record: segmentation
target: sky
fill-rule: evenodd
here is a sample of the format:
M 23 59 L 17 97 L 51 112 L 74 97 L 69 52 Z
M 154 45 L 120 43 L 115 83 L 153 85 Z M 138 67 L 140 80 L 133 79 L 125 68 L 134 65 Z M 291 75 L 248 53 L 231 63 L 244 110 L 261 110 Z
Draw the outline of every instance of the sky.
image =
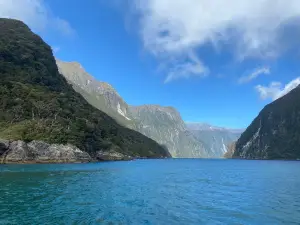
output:
M 279 98 L 300 84 L 300 0 L 130 0 L 90 0 L 86 1 L 56 0 L 0 0 L 0 17 L 15 18 L 24 21 L 33 31 L 37 33 L 52 47 L 55 57 L 65 61 L 77 61 L 96 79 L 110 83 L 124 99 L 130 105 L 155 104 L 175 107 L 186 122 L 206 122 L 218 126 L 233 128 L 246 128 L 265 105 Z

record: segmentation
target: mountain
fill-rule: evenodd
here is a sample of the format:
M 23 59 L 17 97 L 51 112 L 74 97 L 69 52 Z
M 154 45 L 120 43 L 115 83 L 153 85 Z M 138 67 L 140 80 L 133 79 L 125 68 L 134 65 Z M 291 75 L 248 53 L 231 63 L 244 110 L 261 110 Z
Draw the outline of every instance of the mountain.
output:
M 190 131 L 191 130 L 201 130 L 205 131 L 209 130 L 214 131 L 227 131 L 231 133 L 237 134 L 241 134 L 244 130 L 245 129 L 235 129 L 220 127 L 214 126 L 210 124 L 206 123 L 200 123 L 194 122 L 196 123 L 190 122 L 186 122 L 186 124 Z
M 189 130 L 197 139 L 203 143 L 210 153 L 210 156 L 218 158 L 223 157 L 223 156 L 227 151 L 228 150 L 227 146 L 238 139 L 239 138 L 241 133 L 242 133 L 242 129 L 231 129 L 219 127 L 216 127 L 206 123 L 186 123 L 187 126 Z
M 64 62 L 56 58 L 56 63 L 58 67 L 59 71 L 67 80 L 71 84 L 75 90 L 83 96 L 90 104 L 109 115 L 113 118 L 119 123 L 129 128 L 135 129 L 136 125 L 132 118 L 128 108 L 128 105 L 111 85 L 105 82 L 98 81 L 84 70 L 84 69 L 79 63 L 75 62 Z
M 299 159 L 300 157 L 300 85 L 284 96 L 265 106 L 237 141 L 235 151 L 233 157 L 237 158 L 254 159 Z
M 78 62 L 64 62 L 56 58 L 56 62 L 60 72 L 64 76 L 77 92 L 81 94 L 91 105 L 105 112 L 112 117 L 122 125 L 135 130 L 141 133 L 163 145 L 168 149 L 173 157 L 182 157 L 186 158 L 197 157 L 210 157 L 210 155 L 203 146 L 203 144 L 197 140 L 193 136 L 186 128 L 184 123 L 180 115 L 174 108 L 151 105 L 139 106 L 129 106 L 111 85 L 107 83 L 99 81 L 85 71 L 83 67 Z
M 21 140 L 28 143 L 34 140 L 43 141 L 50 144 L 70 144 L 89 154 L 93 157 L 98 154 L 97 151 L 105 152 L 112 151 L 135 157 L 147 157 L 156 158 L 169 156 L 169 153 L 161 146 L 151 139 L 137 132 L 119 125 L 117 122 L 105 113 L 91 106 L 81 95 L 74 91 L 72 87 L 59 72 L 51 48 L 39 36 L 35 34 L 22 22 L 10 19 L 0 19 L 0 95 L 0 138 L 8 140 Z
M 173 157 L 186 158 L 202 158 L 211 157 L 210 152 L 204 147 L 203 143 L 195 138 L 192 133 L 188 131 L 185 124 L 180 115 L 178 111 L 172 107 L 164 107 L 157 105 L 145 105 L 141 106 L 130 106 L 130 110 L 134 118 L 139 124 L 138 130 L 145 135 L 157 141 L 157 142 L 166 146 Z
M 60 72 L 67 80 L 77 92 L 81 94 L 90 104 L 109 115 L 122 125 L 139 132 L 167 147 L 173 157 L 182 157 L 186 158 L 193 157 L 222 157 L 227 150 L 226 146 L 236 140 L 243 131 L 240 129 L 230 129 L 215 127 L 209 124 L 201 123 L 192 123 L 184 124 L 180 115 L 174 108 L 155 105 L 133 106 L 129 106 L 118 93 L 110 84 L 96 80 L 92 75 L 88 74 L 82 66 L 76 62 L 65 62 L 55 59 Z

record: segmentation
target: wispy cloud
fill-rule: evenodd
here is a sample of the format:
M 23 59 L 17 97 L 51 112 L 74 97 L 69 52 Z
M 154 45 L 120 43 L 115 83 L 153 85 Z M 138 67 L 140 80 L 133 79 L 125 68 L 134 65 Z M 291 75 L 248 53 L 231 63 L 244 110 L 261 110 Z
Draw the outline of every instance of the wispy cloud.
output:
M 192 53 L 188 54 L 188 59 L 185 60 L 187 61 L 181 62 L 183 61 L 172 62 L 169 68 L 167 78 L 166 76 L 165 83 L 167 83 L 176 79 L 183 78 L 188 78 L 192 76 L 198 76 L 203 77 L 208 75 L 209 73 L 209 69 L 205 66 L 203 64 L 196 55 L 191 52 Z
M 69 22 L 53 14 L 47 6 L 43 0 L 0 0 L 0 17 L 5 18 L 11 18 L 20 20 L 24 22 L 28 25 L 34 30 L 37 31 L 42 32 L 49 29 L 52 29 L 57 31 L 64 35 L 71 35 L 75 33 L 74 29 L 70 26 Z
M 54 54 L 60 51 L 60 47 L 56 46 L 54 46 L 53 45 L 52 50 Z
M 284 43 L 282 41 L 287 32 L 283 32 L 285 26 L 290 25 L 290 22 L 300 18 L 300 0 L 294 0 L 213 0 L 134 0 L 129 2 L 131 2 L 138 18 L 139 24 L 139 32 L 145 48 L 149 52 L 158 59 L 160 63 L 169 65 L 170 70 L 166 71 L 167 75 L 166 82 L 182 77 L 197 76 L 203 76 L 208 75 L 209 68 L 203 62 L 203 56 L 196 54 L 200 48 L 209 44 L 216 47 L 219 51 L 224 50 L 226 44 L 230 43 L 230 51 L 236 58 L 245 59 L 252 57 L 258 58 L 275 57 L 280 55 L 285 49 L 290 42 Z
M 299 77 L 295 79 L 283 86 L 282 83 L 278 82 L 271 82 L 269 86 L 267 86 L 257 85 L 255 88 L 259 94 L 261 99 L 265 100 L 266 99 L 270 99 L 275 100 L 285 95 L 295 88 L 300 84 L 300 77 Z
M 239 84 L 242 84 L 247 83 L 253 80 L 259 76 L 262 75 L 266 75 L 270 74 L 270 68 L 268 67 L 261 67 L 263 68 L 259 68 L 255 70 L 250 74 L 245 76 L 242 76 L 238 81 Z
M 52 25 L 53 26 L 60 32 L 65 35 L 68 36 L 72 35 L 76 32 L 75 31 L 71 26 L 69 22 L 65 20 L 58 17 L 57 17 L 51 21 Z

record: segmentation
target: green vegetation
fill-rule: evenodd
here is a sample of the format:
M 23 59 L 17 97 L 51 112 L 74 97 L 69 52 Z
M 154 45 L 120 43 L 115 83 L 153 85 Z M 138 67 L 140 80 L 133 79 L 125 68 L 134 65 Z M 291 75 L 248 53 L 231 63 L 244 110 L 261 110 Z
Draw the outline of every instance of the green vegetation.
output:
M 137 130 L 137 126 L 136 121 L 132 120 L 128 120 L 118 113 L 113 110 L 112 110 L 111 106 L 107 105 L 106 101 L 103 95 L 98 94 L 100 93 L 93 92 L 95 93 L 90 93 L 86 91 L 80 87 L 75 84 L 72 84 L 73 89 L 82 95 L 90 105 L 91 105 L 110 116 L 119 124 L 128 128 L 135 130 Z
M 121 149 L 122 153 L 134 156 L 153 157 L 169 156 L 169 153 L 161 146 L 152 140 L 135 131 L 123 127 L 117 124 L 114 120 L 104 113 L 89 105 L 83 97 L 72 89 L 63 76 L 59 74 L 51 49 L 39 36 L 32 33 L 28 27 L 20 21 L 8 19 L 0 19 L 0 128 L 0 138 L 29 141 L 34 140 L 42 140 L 51 143 L 70 143 L 92 154 L 99 150 L 108 150 L 112 148 Z
M 246 158 L 269 159 L 300 159 L 300 91 L 300 87 L 298 86 L 288 94 L 273 102 L 265 107 L 241 136 L 236 145 L 236 150 L 233 157 L 239 157 L 243 151 L 243 147 L 249 142 L 249 146 L 245 154 Z M 252 139 L 257 133 L 257 137 L 254 141 Z

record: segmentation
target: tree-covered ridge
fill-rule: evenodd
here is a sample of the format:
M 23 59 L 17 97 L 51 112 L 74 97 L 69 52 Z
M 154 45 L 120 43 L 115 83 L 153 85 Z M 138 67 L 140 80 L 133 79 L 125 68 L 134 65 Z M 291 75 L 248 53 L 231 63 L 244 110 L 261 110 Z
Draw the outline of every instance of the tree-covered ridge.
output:
M 57 66 L 50 47 L 37 35 L 33 33 L 25 24 L 17 20 L 5 19 L 0 19 L 0 128 L 0 138 L 29 141 L 34 140 L 41 140 L 51 143 L 73 144 L 83 150 L 89 152 L 92 156 L 95 151 L 113 149 L 126 154 L 134 156 L 151 157 L 162 157 L 169 156 L 169 152 L 152 140 L 139 133 L 123 127 L 117 124 L 114 120 L 104 113 L 96 109 L 87 103 L 82 96 L 73 90 L 64 77 L 59 74 Z
M 299 86 L 279 99 L 264 107 L 264 108 L 241 136 L 236 145 L 236 149 L 233 157 L 238 157 L 256 159 L 300 159 L 300 88 Z

